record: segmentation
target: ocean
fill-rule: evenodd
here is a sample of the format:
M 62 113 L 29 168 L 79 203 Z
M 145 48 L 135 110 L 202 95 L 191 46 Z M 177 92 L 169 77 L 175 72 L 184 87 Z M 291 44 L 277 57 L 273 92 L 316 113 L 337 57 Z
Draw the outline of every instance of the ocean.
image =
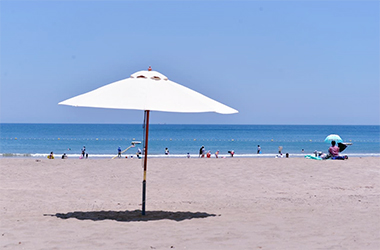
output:
M 183 125 L 151 124 L 149 132 L 148 157 L 186 157 L 187 153 L 192 157 L 198 157 L 199 150 L 202 145 L 213 154 L 219 149 L 221 156 L 229 156 L 228 151 L 234 150 L 234 157 L 277 157 L 279 146 L 283 147 L 282 154 L 289 153 L 290 157 L 302 157 L 307 154 L 313 154 L 315 150 L 326 152 L 329 146 L 324 140 L 328 134 L 338 134 L 346 142 L 353 143 L 342 153 L 351 157 L 380 156 L 380 126 L 364 126 L 344 125 L 340 126 L 320 125 Z M 143 149 L 143 126 L 138 124 L 19 124 L 1 123 L 0 128 L 0 157 L 45 157 L 52 151 L 57 159 L 65 152 L 69 158 L 79 158 L 84 145 L 90 158 L 110 158 L 116 155 L 118 147 L 125 149 L 130 146 L 132 141 L 140 141 L 142 144 L 137 144 L 124 153 L 122 157 L 136 157 L 137 148 Z M 261 146 L 261 153 L 257 154 L 257 145 Z M 169 156 L 165 155 L 165 148 L 169 149 Z

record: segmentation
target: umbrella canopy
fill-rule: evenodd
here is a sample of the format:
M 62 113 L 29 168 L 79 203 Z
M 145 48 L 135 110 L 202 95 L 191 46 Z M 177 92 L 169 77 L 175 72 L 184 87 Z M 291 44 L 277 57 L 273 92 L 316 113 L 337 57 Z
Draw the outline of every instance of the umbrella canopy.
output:
M 199 112 L 214 112 L 224 114 L 229 114 L 238 113 L 238 111 L 214 100 L 188 88 L 171 81 L 164 75 L 156 71 L 152 71 L 150 66 L 148 71 L 140 71 L 133 74 L 129 78 L 112 83 L 78 96 L 66 100 L 59 103 L 61 105 L 67 105 L 79 107 L 109 108 L 112 109 L 125 109 L 144 110 L 145 114 L 144 125 L 145 133 L 144 158 L 144 166 L 142 202 L 142 214 L 145 215 L 146 189 L 147 158 L 148 152 L 149 111 L 180 112 L 194 113 Z
M 336 143 L 343 142 L 343 141 L 339 135 L 335 134 L 331 134 L 329 135 L 325 138 L 325 142 L 328 142 L 335 141 Z
M 238 113 L 238 111 L 214 100 L 188 88 L 171 81 L 164 75 L 156 71 L 140 71 L 133 74 L 129 78 L 112 83 L 86 93 L 66 100 L 58 103 L 62 105 L 68 105 L 80 107 L 86 107 L 120 109 L 147 110 L 154 111 L 195 113 L 200 112 L 215 112 L 223 114 L 229 114 Z

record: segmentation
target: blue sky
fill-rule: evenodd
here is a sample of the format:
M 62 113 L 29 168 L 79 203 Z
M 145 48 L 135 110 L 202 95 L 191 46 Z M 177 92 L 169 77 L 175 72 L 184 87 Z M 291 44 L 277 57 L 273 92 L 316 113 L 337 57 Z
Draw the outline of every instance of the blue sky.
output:
M 152 112 L 151 123 L 188 124 L 319 124 L 380 125 L 379 23 L 380 3 L 376 1 L 16 1 L 1 0 L 0 5 L 0 121 L 10 123 L 142 123 L 143 111 L 78 108 L 56 105 L 61 101 L 118 80 L 126 78 L 136 71 L 147 69 L 149 65 L 172 80 L 239 110 L 239 114 L 225 115 L 211 113 L 199 114 L 187 114 Z

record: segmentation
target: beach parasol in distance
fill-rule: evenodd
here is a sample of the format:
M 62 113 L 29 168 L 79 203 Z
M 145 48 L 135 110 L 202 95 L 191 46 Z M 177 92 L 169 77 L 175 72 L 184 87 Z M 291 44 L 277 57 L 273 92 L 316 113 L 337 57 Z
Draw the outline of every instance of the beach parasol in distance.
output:
M 329 135 L 325 138 L 325 142 L 328 142 L 335 141 L 336 143 L 343 142 L 343 141 L 339 135 L 335 134 L 331 134 Z
M 339 152 L 340 152 L 344 151 L 347 147 L 348 145 L 352 145 L 352 143 L 344 143 L 340 136 L 336 134 L 332 134 L 328 135 L 325 139 L 325 142 L 330 142 L 335 141 L 337 144 L 339 148 Z
M 142 214 L 145 215 L 146 185 L 147 162 L 148 150 L 149 117 L 150 111 L 177 112 L 189 113 L 210 112 L 214 112 L 222 114 L 229 114 L 238 113 L 238 111 L 212 99 L 188 88 L 169 80 L 166 76 L 156 71 L 152 71 L 151 67 L 147 70 L 139 71 L 131 75 L 129 78 L 112 83 L 78 96 L 66 100 L 59 103 L 61 105 L 66 105 L 78 107 L 108 108 L 111 109 L 121 109 L 144 110 L 144 127 L 145 131 L 144 160 L 143 190 L 142 199 Z

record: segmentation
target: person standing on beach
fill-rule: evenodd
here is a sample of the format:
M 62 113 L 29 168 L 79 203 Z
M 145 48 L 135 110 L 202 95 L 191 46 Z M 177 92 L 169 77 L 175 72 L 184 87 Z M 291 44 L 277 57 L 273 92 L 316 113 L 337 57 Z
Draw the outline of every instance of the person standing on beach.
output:
M 169 151 L 168 148 L 165 148 L 165 155 L 169 155 Z
M 257 145 L 257 154 L 260 154 L 261 150 L 261 149 L 260 145 Z
M 139 147 L 136 153 L 136 157 L 137 155 L 138 159 L 141 159 L 141 156 L 142 152 L 140 148 Z
M 121 158 L 121 147 L 119 145 L 118 150 L 118 158 Z
M 205 154 L 205 149 L 203 145 L 202 146 L 199 151 L 199 157 L 204 158 Z
M 82 156 L 83 159 L 85 156 L 86 147 L 84 145 L 81 152 Z

